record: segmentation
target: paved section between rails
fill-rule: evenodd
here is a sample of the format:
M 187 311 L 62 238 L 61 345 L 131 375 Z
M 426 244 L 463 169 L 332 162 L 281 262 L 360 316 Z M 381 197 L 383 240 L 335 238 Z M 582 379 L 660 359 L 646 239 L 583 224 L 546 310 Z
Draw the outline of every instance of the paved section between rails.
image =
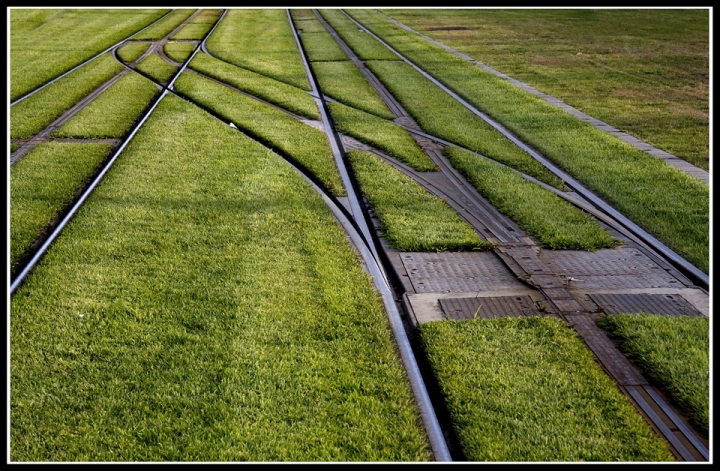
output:
M 561 100 L 548 94 L 542 92 L 491 67 L 473 58 L 413 29 L 388 15 L 384 15 L 399 27 L 419 35 L 428 41 L 461 58 L 466 60 L 530 93 L 559 108 L 602 131 L 608 132 L 624 142 L 655 157 L 663 160 L 668 164 L 681 170 L 707 184 L 710 182 L 710 173 L 674 155 L 660 149 L 587 114 L 565 103 Z

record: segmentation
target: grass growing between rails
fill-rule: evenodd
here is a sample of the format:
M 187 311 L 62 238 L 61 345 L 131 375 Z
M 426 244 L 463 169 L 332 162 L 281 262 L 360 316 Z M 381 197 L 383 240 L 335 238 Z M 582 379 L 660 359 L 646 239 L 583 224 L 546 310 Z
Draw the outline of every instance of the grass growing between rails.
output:
M 615 247 L 621 244 L 601 227 L 592 217 L 543 187 L 527 180 L 510 169 L 456 147 L 446 147 L 443 152 L 448 158 L 453 166 L 459 170 L 472 185 L 500 211 L 510 217 L 522 228 L 539 241 L 543 247 L 559 250 L 592 250 Z
M 213 56 L 238 66 L 292 85 L 307 91 L 311 89 L 286 11 L 281 9 L 229 9 L 225 16 L 206 43 L 208 50 Z
M 239 129 L 268 146 L 290 156 L 316 178 L 319 184 L 336 196 L 346 196 L 326 134 L 303 123 L 279 110 L 194 74 L 182 74 L 175 84 L 176 91 L 235 124 Z
M 385 10 L 386 13 L 419 31 L 471 56 L 496 69 L 553 96 L 597 118 L 707 170 L 709 166 L 709 10 L 698 8 L 670 9 L 599 9 L 541 9 L 523 10 L 477 9 Z
M 340 227 L 318 194 L 283 159 L 183 100 L 170 95 L 164 99 L 70 225 L 11 300 L 11 460 L 16 461 L 431 461 L 432 457 L 380 298 Z
M 172 36 L 171 40 L 202 40 L 210 30 L 218 19 L 221 12 L 220 10 L 203 10 L 191 20 L 178 32 Z
M 559 320 L 539 317 L 523 318 L 513 317 L 489 320 L 430 322 L 419 326 L 421 340 L 437 377 L 464 454 L 469 461 L 569 462 L 574 461 L 623 462 L 674 461 L 673 455 L 614 383 L 599 366 L 592 354 L 574 332 Z
M 165 18 L 139 34 L 132 38 L 136 40 L 158 40 L 163 38 L 169 34 L 192 15 L 197 9 L 176 9 L 168 14 Z
M 409 165 L 419 171 L 438 171 L 437 167 L 405 129 L 400 126 L 372 115 L 341 104 L 330 102 L 329 108 L 337 131 L 351 136 L 388 154 Z
M 28 251 L 35 240 L 42 236 L 48 226 L 74 198 L 76 193 L 89 179 L 95 172 L 100 163 L 108 157 L 112 149 L 112 145 L 98 144 L 56 143 L 49 142 L 40 144 L 10 168 L 10 266 L 12 273 L 16 270 L 21 257 Z
M 27 139 L 33 137 L 44 129 L 51 123 L 79 101 L 122 70 L 123 66 L 118 63 L 109 53 L 99 57 L 21 102 L 10 108 L 10 131 L 12 139 Z
M 130 63 L 135 61 L 141 57 L 147 50 L 150 45 L 149 42 L 128 42 L 117 50 L 117 55 L 120 60 L 126 63 Z
M 706 435 L 709 430 L 710 387 L 709 378 L 709 321 L 708 317 L 684 316 L 665 316 L 645 314 L 636 315 L 610 315 L 602 317 L 596 322 L 602 327 L 618 342 L 623 352 L 637 363 L 647 374 L 664 387 L 681 407 L 688 412 L 691 419 Z
M 170 10 L 164 9 L 77 9 L 9 8 L 10 73 L 10 101 L 14 100 L 28 93 L 135 33 L 158 19 Z M 72 44 L 81 44 L 83 47 L 68 47 Z
M 163 47 L 165 54 L 171 59 L 177 62 L 182 63 L 190 57 L 196 46 L 190 42 L 167 42 Z
M 399 61 L 370 61 L 366 64 L 401 103 L 426 132 L 457 144 L 491 158 L 558 188 L 563 188 L 562 181 L 529 155 L 450 96 L 428 80 L 406 63 Z
M 120 79 L 95 99 L 61 127 L 52 133 L 51 137 L 70 138 L 120 138 L 126 135 L 139 119 L 142 113 L 156 96 L 160 93 L 157 87 L 151 81 L 139 74 L 131 72 Z
M 313 98 L 306 91 L 285 83 L 239 67 L 227 63 L 209 56 L 199 51 L 190 64 L 190 68 L 233 86 L 245 92 L 277 105 L 287 110 L 311 119 L 320 119 L 320 114 Z
M 321 89 L 323 93 L 344 104 L 386 119 L 394 119 L 393 115 L 375 90 L 365 78 L 355 64 L 349 61 L 335 61 L 333 62 L 315 62 L 311 65 Z
M 329 32 L 328 33 L 318 20 L 306 20 L 302 22 L 305 25 L 312 24 L 316 24 L 318 30 L 304 31 L 298 36 L 307 55 L 308 60 L 312 62 L 319 61 L 343 61 L 349 59 Z
M 177 71 L 178 67 L 167 62 L 155 54 L 151 54 L 140 63 L 138 65 L 136 69 L 158 82 L 165 84 L 169 82 Z
M 329 23 L 342 39 L 353 51 L 362 60 L 398 60 L 397 56 L 365 31 L 361 31 L 356 24 L 343 13 L 337 9 L 320 9 L 319 11 L 325 20 Z
M 409 252 L 430 252 L 472 250 L 490 250 L 493 246 L 490 242 L 481 240 L 468 223 L 461 219 L 457 213 L 439 198 L 429 193 L 409 178 L 369 152 L 351 150 L 347 154 L 363 193 L 380 221 L 384 237 L 393 248 Z
M 357 14 L 367 18 L 371 28 L 385 36 L 388 41 L 480 109 L 492 116 L 520 138 L 560 166 L 633 221 L 705 273 L 709 271 L 709 189 L 707 185 L 658 159 L 623 142 L 617 138 L 584 122 L 517 87 L 428 42 L 417 35 L 391 25 L 388 19 L 369 10 L 360 10 Z M 480 153 L 492 156 L 478 149 Z

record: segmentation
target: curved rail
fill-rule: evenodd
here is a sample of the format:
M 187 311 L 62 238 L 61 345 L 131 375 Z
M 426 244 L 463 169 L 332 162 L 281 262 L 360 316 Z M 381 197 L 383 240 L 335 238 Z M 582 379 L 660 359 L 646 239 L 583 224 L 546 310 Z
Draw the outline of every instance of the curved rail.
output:
M 91 58 L 84 61 L 61 75 L 56 77 L 48 82 L 10 103 L 11 107 L 43 89 L 91 61 L 97 58 L 105 53 L 114 49 L 123 44 L 134 36 L 157 23 L 171 13 L 175 9 L 173 9 L 152 23 L 119 42 L 109 47 Z
M 477 109 L 453 91 L 415 64 L 341 9 L 348 18 L 395 54 L 402 60 L 455 99 L 475 115 L 482 119 L 499 132 L 564 181 L 566 185 L 586 200 L 590 204 L 613 219 L 625 229 L 661 254 L 674 266 L 684 274 L 705 289 L 709 289 L 709 276 L 696 267 L 608 204 L 579 182 L 532 148 L 523 142 L 502 125 L 484 113 Z
M 82 193 L 78 199 L 43 243 L 33 255 L 29 261 L 12 281 L 10 288 L 10 295 L 14 293 L 61 232 L 68 223 L 74 216 L 90 194 L 100 182 L 118 157 L 164 97 L 172 91 L 172 87 L 176 79 L 185 69 L 206 39 L 212 33 L 222 17 L 221 16 L 210 31 L 206 35 L 202 42 L 197 45 L 193 53 L 176 73 L 171 81 L 167 86 L 162 86 L 163 90 L 161 94 L 134 127 L 92 182 Z
M 417 402 L 436 461 L 452 461 L 450 453 L 413 351 L 385 273 L 379 260 L 377 251 L 353 184 L 340 151 L 342 144 L 330 121 L 325 104 L 300 41 L 289 10 L 286 10 L 289 22 L 306 69 L 326 130 L 337 164 L 347 191 L 355 222 L 360 226 L 364 240 L 358 247 L 379 290 L 388 313 L 391 326 Z

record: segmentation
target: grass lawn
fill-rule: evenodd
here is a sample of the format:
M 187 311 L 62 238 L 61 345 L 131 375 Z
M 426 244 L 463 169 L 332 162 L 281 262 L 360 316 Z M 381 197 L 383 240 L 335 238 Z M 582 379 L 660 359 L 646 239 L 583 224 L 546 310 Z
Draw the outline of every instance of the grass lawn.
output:
M 664 387 L 683 409 L 687 411 L 692 421 L 707 435 L 709 428 L 710 400 L 709 355 L 710 351 L 709 336 L 709 319 L 705 317 L 683 316 L 642 315 L 618 315 L 604 316 L 598 320 L 598 324 L 609 332 L 619 344 L 621 349 L 641 367 L 647 374 Z
M 453 166 L 459 170 L 465 177 L 492 205 L 515 221 L 518 225 L 539 241 L 541 246 L 556 250 L 592 250 L 617 247 L 620 243 L 601 227 L 592 217 L 543 187 L 527 180 L 510 169 L 456 147 L 448 147 L 443 151 Z
M 169 34 L 194 13 L 197 9 L 176 9 L 169 13 L 167 16 L 157 23 L 148 28 L 132 38 L 136 40 L 158 40 L 163 38 Z
M 419 171 L 436 171 L 438 168 L 405 129 L 393 122 L 384 120 L 373 115 L 341 104 L 330 102 L 329 108 L 337 131 L 353 137 L 384 152 L 390 156 L 394 157 Z
M 209 51 L 213 56 L 235 65 L 309 91 L 310 86 L 302 60 L 285 9 L 230 9 L 206 43 Z
M 190 68 L 228 84 L 250 94 L 288 110 L 308 118 L 319 120 L 320 114 L 313 98 L 306 92 L 301 89 L 285 83 L 233 65 L 200 52 L 190 62 Z
M 139 74 L 131 72 L 120 79 L 101 94 L 72 118 L 53 133 L 50 137 L 71 138 L 120 138 L 126 135 L 139 119 L 141 114 L 159 93 L 159 89 L 151 81 Z
M 10 101 L 17 99 L 135 33 L 158 19 L 170 10 L 164 9 L 109 9 L 105 8 L 85 9 L 8 8 L 9 27 L 10 61 L 13 67 L 9 68 L 10 94 Z M 70 44 L 82 44 L 82 47 L 69 47 Z
M 334 61 L 330 62 L 315 62 L 311 64 L 321 90 L 326 95 L 344 104 L 382 118 L 392 120 L 394 116 L 387 107 L 373 87 L 369 83 L 354 63 L 347 61 Z
M 572 9 L 422 9 L 382 11 L 407 25 L 508 75 L 555 97 L 597 118 L 707 170 L 709 166 L 709 9 L 691 7 L 667 9 L 622 8 Z
M 97 58 L 28 98 L 10 108 L 10 134 L 13 139 L 26 139 L 35 136 L 79 101 L 122 70 L 123 66 L 114 59 L 111 54 L 107 53 Z
M 182 74 L 176 82 L 175 87 L 178 92 L 204 107 L 222 116 L 255 139 L 293 159 L 298 165 L 306 169 L 316 179 L 318 184 L 337 196 L 342 196 L 346 194 L 339 175 L 330 146 L 325 133 L 303 123 L 279 110 L 194 74 Z
M 60 237 L 12 298 L 10 318 L 10 459 L 14 461 L 208 461 L 430 461 L 433 457 L 379 296 L 340 227 L 318 194 L 283 159 L 183 100 L 170 96 L 164 99 Z
M 84 185 L 95 172 L 100 163 L 110 155 L 113 146 L 102 144 L 59 143 L 48 142 L 39 145 L 10 168 L 10 268 L 12 272 L 19 268 L 18 263 L 36 239 L 44 235 L 48 226 L 69 203 L 74 199 L 76 191 Z
M 577 335 L 561 321 L 549 318 L 515 318 L 487 320 L 455 321 L 437 321 L 419 325 L 420 336 L 446 401 L 462 450 L 469 461 L 510 462 L 636 462 L 675 461 L 673 456 L 662 439 L 658 437 L 606 373 L 600 368 L 591 352 Z
M 118 49 L 117 55 L 119 59 L 126 63 L 130 63 L 135 61 L 142 56 L 143 53 L 145 53 L 150 45 L 150 43 L 146 42 L 132 41 L 127 43 Z
M 143 73 L 152 79 L 163 84 L 168 84 L 179 68 L 167 62 L 155 54 L 151 54 L 142 61 L 136 68 L 138 71 Z
M 163 47 L 165 54 L 171 59 L 177 62 L 182 63 L 191 55 L 195 48 L 195 44 L 188 42 L 167 42 Z
M 393 248 L 408 252 L 432 252 L 492 249 L 493 244 L 480 239 L 469 224 L 441 199 L 429 193 L 411 179 L 370 153 L 365 151 L 351 150 L 347 154 L 362 191 L 380 222 L 383 236 Z

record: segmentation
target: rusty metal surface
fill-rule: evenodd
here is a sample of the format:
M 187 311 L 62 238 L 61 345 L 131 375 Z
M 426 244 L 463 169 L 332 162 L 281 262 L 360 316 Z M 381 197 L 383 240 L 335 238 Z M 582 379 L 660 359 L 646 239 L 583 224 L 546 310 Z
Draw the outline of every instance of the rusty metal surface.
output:
M 700 312 L 680 295 L 670 294 L 649 294 L 645 293 L 633 294 L 613 294 L 609 293 L 603 294 L 596 293 L 588 295 L 606 314 L 624 314 L 645 313 L 662 315 L 679 316 L 685 315 L 690 316 L 702 316 Z
M 472 292 L 511 289 L 522 289 L 527 288 L 505 265 L 494 253 L 486 252 L 466 252 L 462 253 L 402 253 L 401 259 L 416 293 L 445 292 Z
M 439 303 L 448 319 L 461 320 L 486 319 L 492 319 L 504 317 L 520 317 L 539 316 L 541 313 L 530 296 L 524 295 L 519 296 L 483 297 L 448 298 L 440 298 Z

